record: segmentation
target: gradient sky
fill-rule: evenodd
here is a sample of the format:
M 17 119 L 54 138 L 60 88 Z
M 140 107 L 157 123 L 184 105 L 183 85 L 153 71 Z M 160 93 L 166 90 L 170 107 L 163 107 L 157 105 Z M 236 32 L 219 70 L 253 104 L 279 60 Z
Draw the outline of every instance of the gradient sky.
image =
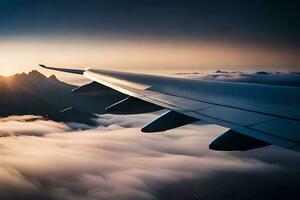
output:
M 38 63 L 60 66 L 82 67 L 93 66 L 105 68 L 121 69 L 142 71 L 147 69 L 198 70 L 232 69 L 237 70 L 267 70 L 298 71 L 300 64 L 300 41 L 299 37 L 300 33 L 298 5 L 297 1 L 268 1 L 264 0 L 240 1 L 184 1 L 174 0 L 170 1 L 142 0 L 89 0 L 85 1 L 69 0 L 1 0 L 0 5 L 0 74 L 8 75 L 17 72 L 28 71 L 36 67 Z

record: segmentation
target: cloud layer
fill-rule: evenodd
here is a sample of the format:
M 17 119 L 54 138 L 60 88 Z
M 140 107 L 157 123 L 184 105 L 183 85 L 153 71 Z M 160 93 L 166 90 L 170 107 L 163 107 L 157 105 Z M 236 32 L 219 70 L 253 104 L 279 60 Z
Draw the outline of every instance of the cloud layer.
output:
M 300 73 L 298 72 L 268 72 L 264 71 L 250 72 L 228 71 L 224 71 L 218 70 L 217 72 L 211 73 L 205 74 L 207 73 L 200 73 L 196 72 L 192 73 L 178 73 L 175 75 L 196 79 L 212 80 L 217 81 L 242 82 L 251 83 L 269 84 L 272 85 L 295 86 L 299 87 L 300 85 Z
M 12 118 L 0 121 L 1 135 L 19 135 L 0 138 L 0 199 L 37 199 L 35 198 L 73 200 L 86 199 L 90 200 L 99 199 L 157 199 L 157 193 L 163 188 L 181 181 L 198 179 L 211 176 L 219 171 L 251 172 L 261 172 L 267 170 L 276 171 L 280 170 L 280 166 L 249 157 L 241 157 L 234 154 L 210 151 L 207 147 L 211 140 L 227 129 L 216 126 L 198 123 L 164 133 L 154 134 L 142 134 L 137 127 L 154 117 L 156 114 L 125 116 L 101 115 L 98 120 L 100 126 L 94 129 L 82 131 L 72 131 L 67 125 L 49 121 L 38 120 L 30 122 L 18 121 Z

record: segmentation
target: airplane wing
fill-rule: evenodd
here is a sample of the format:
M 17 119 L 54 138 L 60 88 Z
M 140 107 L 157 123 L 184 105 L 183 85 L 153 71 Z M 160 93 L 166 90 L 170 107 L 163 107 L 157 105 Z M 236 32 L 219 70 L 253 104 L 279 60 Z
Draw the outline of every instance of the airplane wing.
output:
M 210 144 L 209 148 L 215 150 L 229 151 L 242 150 L 247 150 L 272 144 L 300 152 L 300 89 L 296 87 L 276 86 L 258 84 L 238 83 L 233 83 L 216 81 L 198 80 L 131 73 L 119 72 L 107 70 L 89 68 L 84 70 L 74 70 L 41 66 L 49 69 L 73 73 L 82 74 L 87 78 L 97 83 L 111 88 L 127 95 L 127 98 L 108 107 L 107 111 L 111 113 L 124 114 L 148 112 L 166 108 L 167 112 L 150 122 L 142 128 L 142 132 L 158 132 L 167 130 L 192 123 L 198 120 L 202 120 L 229 128 L 228 131 L 216 139 Z

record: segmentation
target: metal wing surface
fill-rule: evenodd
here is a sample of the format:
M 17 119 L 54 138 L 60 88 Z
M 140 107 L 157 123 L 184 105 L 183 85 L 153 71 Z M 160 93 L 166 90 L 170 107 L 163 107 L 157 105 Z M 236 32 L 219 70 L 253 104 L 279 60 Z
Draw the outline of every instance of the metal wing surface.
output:
M 130 97 L 111 106 L 108 110 L 116 110 L 116 108 L 139 110 L 136 106 L 143 107 L 143 103 L 132 103 L 135 102 L 145 102 L 145 108 L 150 105 L 154 105 L 158 108 L 165 108 L 170 110 L 142 128 L 142 132 L 156 132 L 163 131 L 180 126 L 191 123 L 197 120 L 202 120 L 229 128 L 231 129 L 211 143 L 210 148 L 216 150 L 247 150 L 271 144 L 298 151 L 300 151 L 300 89 L 296 87 L 278 86 L 265 85 L 261 84 L 233 83 L 217 81 L 195 80 L 179 78 L 130 73 L 88 68 L 82 72 L 85 77 L 96 82 L 128 95 Z M 74 73 L 82 71 L 76 70 L 73 72 L 68 69 L 57 68 L 57 70 Z

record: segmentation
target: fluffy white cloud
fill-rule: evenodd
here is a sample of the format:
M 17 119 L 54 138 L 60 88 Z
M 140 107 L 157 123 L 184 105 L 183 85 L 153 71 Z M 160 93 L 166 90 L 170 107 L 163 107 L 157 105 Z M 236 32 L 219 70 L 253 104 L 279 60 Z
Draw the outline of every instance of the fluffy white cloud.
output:
M 66 124 L 53 122 L 48 120 L 49 121 L 44 120 L 40 117 L 38 116 L 26 115 L 24 116 L 12 116 L 4 118 L 0 118 L 0 137 L 8 136 L 29 135 L 41 136 L 47 133 L 56 132 L 60 132 L 69 131 L 72 129 L 66 125 Z
M 221 71 L 219 70 L 213 73 L 178 73 L 175 75 L 188 78 L 197 79 L 211 80 L 218 81 L 241 82 L 252 83 L 268 84 L 273 85 L 296 86 L 299 87 L 300 85 L 300 73 L 294 72 L 285 72 L 287 73 L 279 72 L 264 72 L 266 71 L 250 72 L 228 71 Z
M 279 170 L 278 166 L 249 157 L 240 157 L 233 153 L 216 152 L 208 150 L 208 143 L 227 129 L 218 126 L 198 123 L 162 133 L 147 134 L 141 133 L 138 127 L 152 119 L 157 114 L 148 114 L 144 115 L 119 116 L 111 115 L 103 115 L 97 120 L 100 126 L 91 130 L 79 131 L 71 131 L 67 125 L 50 121 L 44 121 L 40 119 L 34 121 L 9 119 L 0 121 L 1 133 L 5 135 L 20 135 L 16 137 L 0 137 L 0 199 L 12 199 L 20 196 L 24 199 L 34 199 L 38 198 L 51 199 L 76 200 L 83 199 L 87 200 L 102 199 L 156 199 L 156 192 L 169 184 L 177 183 L 183 180 L 187 180 L 210 176 L 219 171 L 227 171 L 256 172 L 266 170 Z

